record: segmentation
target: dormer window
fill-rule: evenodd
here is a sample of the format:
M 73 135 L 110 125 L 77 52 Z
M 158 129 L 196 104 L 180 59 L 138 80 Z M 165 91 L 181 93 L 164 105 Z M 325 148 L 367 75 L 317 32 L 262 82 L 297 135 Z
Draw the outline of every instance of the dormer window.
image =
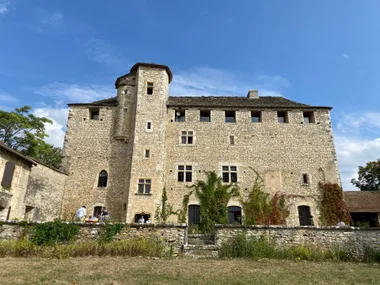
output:
M 99 120 L 99 108 L 95 109 L 90 109 L 90 119 L 93 120 Z
M 152 82 L 148 82 L 147 85 L 147 94 L 149 95 L 153 95 L 153 83 Z
M 185 110 L 176 110 L 175 113 L 175 122 L 184 122 L 185 120 Z

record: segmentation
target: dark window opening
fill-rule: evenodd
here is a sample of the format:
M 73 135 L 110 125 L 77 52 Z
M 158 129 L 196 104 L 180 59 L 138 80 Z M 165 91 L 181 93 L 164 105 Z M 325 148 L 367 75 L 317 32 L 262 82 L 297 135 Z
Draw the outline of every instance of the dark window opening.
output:
M 90 109 L 90 119 L 93 120 L 99 120 L 99 109 Z
M 184 122 L 185 120 L 185 110 L 176 110 L 175 113 L 175 122 Z
M 126 211 L 127 209 L 127 204 L 125 203 L 123 203 L 123 211 Z
M 25 208 L 24 219 L 27 220 L 33 220 L 34 209 L 35 209 L 34 207 L 30 206 L 26 206 Z
M 232 183 L 237 182 L 237 167 L 235 166 L 222 166 L 222 176 L 223 182 L 228 183 Z
M 104 170 L 102 170 L 99 175 L 98 182 L 98 187 L 106 187 L 107 185 L 108 177 L 108 173 Z
M 149 82 L 147 84 L 147 94 L 149 95 L 153 95 L 153 83 Z
M 102 211 L 103 206 L 102 208 L 102 206 L 98 206 L 94 207 L 93 213 L 93 217 L 95 217 L 99 218 Z
M 150 150 L 145 150 L 145 158 L 150 158 Z
M 308 206 L 300 206 L 298 207 L 299 221 L 301 226 L 303 226 L 314 225 L 313 218 L 310 213 L 310 207 Z
M 177 178 L 178 182 L 192 182 L 192 166 L 188 165 L 179 165 L 178 168 L 178 174 Z
M 15 164 L 13 161 L 10 161 L 6 162 L 4 171 L 2 179 L 1 186 L 5 187 L 10 188 L 12 184 L 13 176 L 15 168 Z
M 256 123 L 262 122 L 261 121 L 261 112 L 253 111 L 251 113 L 251 122 Z
M 288 115 L 286 111 L 284 112 L 277 112 L 277 116 L 279 124 L 280 123 L 288 123 Z
M 230 145 L 234 145 L 235 143 L 235 141 L 234 136 L 231 136 L 229 137 L 230 141 Z
M 302 174 L 302 176 L 303 184 L 307 184 L 307 186 L 310 182 L 309 179 L 309 175 L 307 174 Z
M 134 222 L 137 223 L 146 223 L 147 220 L 150 219 L 150 214 L 142 213 L 138 214 L 135 214 L 135 217 Z
M 193 144 L 193 131 L 182 131 L 181 134 L 181 144 Z
M 303 123 L 305 124 L 314 123 L 314 113 L 312 112 L 303 112 Z
M 150 194 L 151 190 L 151 179 L 139 179 L 138 186 L 138 193 L 141 194 Z
M 237 206 L 231 206 L 229 207 L 228 208 L 228 216 L 229 224 L 241 224 L 242 222 L 242 216 L 241 207 Z
M 198 205 L 189 205 L 188 212 L 188 222 L 189 226 L 194 225 L 196 225 L 200 223 L 200 206 Z
M 225 122 L 228 123 L 232 123 L 236 122 L 236 116 L 235 118 L 236 112 L 234 111 L 225 111 Z
M 147 129 L 150 130 L 151 128 L 151 122 L 147 122 Z
M 200 122 L 210 122 L 211 120 L 211 118 L 210 111 L 200 111 Z

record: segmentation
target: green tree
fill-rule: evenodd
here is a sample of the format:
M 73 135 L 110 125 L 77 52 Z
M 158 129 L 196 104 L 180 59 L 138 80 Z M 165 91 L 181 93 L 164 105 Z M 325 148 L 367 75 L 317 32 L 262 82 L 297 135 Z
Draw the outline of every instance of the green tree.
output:
M 157 223 L 159 223 L 166 224 L 167 222 L 168 217 L 172 214 L 173 214 L 173 206 L 168 203 L 167 202 L 167 194 L 165 186 L 163 189 L 161 200 L 161 204 L 157 206 L 157 208 L 155 214 L 155 219 Z
M 54 167 L 58 167 L 61 161 L 61 149 L 45 142 L 45 138 L 48 136 L 45 132 L 45 123 L 53 123 L 50 119 L 42 117 L 37 117 L 32 114 L 30 114 L 31 108 L 30 106 L 25 106 L 15 109 L 14 111 L 8 112 L 0 110 L 0 140 L 4 142 L 8 146 L 18 151 L 27 156 L 30 156 L 44 163 Z
M 228 224 L 228 212 L 227 205 L 230 199 L 234 197 L 238 197 L 239 195 L 238 187 L 234 184 L 224 184 L 221 177 L 214 172 L 206 172 L 207 176 L 207 181 L 198 181 L 189 187 L 192 191 L 198 199 L 200 204 L 200 230 L 206 233 L 212 233 L 215 224 Z
M 358 180 L 352 178 L 351 183 L 357 187 L 362 191 L 380 191 L 380 159 L 376 160 L 378 161 L 372 161 L 367 163 L 366 166 L 359 166 L 358 176 Z

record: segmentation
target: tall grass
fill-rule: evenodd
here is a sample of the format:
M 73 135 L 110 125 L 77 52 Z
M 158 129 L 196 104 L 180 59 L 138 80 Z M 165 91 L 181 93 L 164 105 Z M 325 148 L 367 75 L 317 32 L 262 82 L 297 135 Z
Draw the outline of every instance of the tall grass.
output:
M 161 257 L 165 255 L 166 246 L 162 242 L 151 239 L 135 239 L 116 241 L 108 243 L 100 243 L 96 241 L 77 244 L 72 243 L 68 244 L 56 244 L 49 246 L 40 246 L 26 239 L 16 241 L 0 241 L 0 257 L 35 257 L 58 258 L 93 256 L 148 256 Z
M 380 262 L 380 251 L 366 246 L 362 250 L 354 246 L 338 247 L 324 248 L 311 245 L 299 245 L 285 248 L 276 246 L 276 244 L 271 240 L 263 237 L 257 238 L 249 238 L 244 234 L 240 234 L 222 244 L 219 254 L 220 257 L 229 258 L 247 258 L 252 259 L 269 258 L 294 260 L 323 261 L 345 261 L 368 262 Z

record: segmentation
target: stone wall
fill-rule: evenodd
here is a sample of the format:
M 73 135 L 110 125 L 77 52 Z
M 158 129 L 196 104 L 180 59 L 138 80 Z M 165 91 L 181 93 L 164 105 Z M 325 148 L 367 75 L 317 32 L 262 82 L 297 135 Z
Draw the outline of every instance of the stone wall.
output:
M 38 163 L 37 167 L 33 165 L 29 178 L 25 199 L 25 215 L 24 219 L 29 220 L 36 220 L 51 221 L 55 219 L 60 218 L 62 206 L 65 182 L 67 175 L 60 171 L 51 167 Z
M 140 239 L 145 238 L 153 239 L 162 241 L 166 243 L 168 247 L 173 246 L 174 252 L 179 252 L 183 245 L 187 243 L 187 225 L 152 225 L 124 224 L 125 225 L 119 234 L 114 237 L 114 240 Z M 21 226 L 13 222 L 6 222 L 0 225 L 0 240 L 17 240 L 25 234 L 25 227 Z M 78 243 L 92 241 L 98 239 L 100 232 L 104 229 L 104 225 L 100 224 L 89 224 L 77 223 L 81 228 L 77 241 Z M 33 223 L 29 223 L 29 225 L 33 225 Z
M 339 228 L 337 227 L 289 227 L 267 226 L 233 226 L 217 225 L 215 240 L 218 246 L 239 234 L 245 233 L 249 237 L 258 238 L 262 236 L 272 239 L 278 246 L 293 246 L 302 244 L 303 245 L 315 245 L 323 247 L 349 247 L 353 246 L 357 248 L 361 248 L 365 245 L 380 250 L 380 228 L 361 229 L 350 227 Z
M 6 163 L 6 162 L 11 161 L 15 162 L 15 167 L 13 175 L 12 184 L 10 188 L 6 189 L 0 185 L 0 220 L 5 220 L 9 215 L 9 219 L 23 219 L 25 211 L 25 203 L 24 203 L 26 192 L 28 180 L 31 170 L 32 164 L 24 159 L 6 150 L 0 149 L 0 182 L 2 179 Z

